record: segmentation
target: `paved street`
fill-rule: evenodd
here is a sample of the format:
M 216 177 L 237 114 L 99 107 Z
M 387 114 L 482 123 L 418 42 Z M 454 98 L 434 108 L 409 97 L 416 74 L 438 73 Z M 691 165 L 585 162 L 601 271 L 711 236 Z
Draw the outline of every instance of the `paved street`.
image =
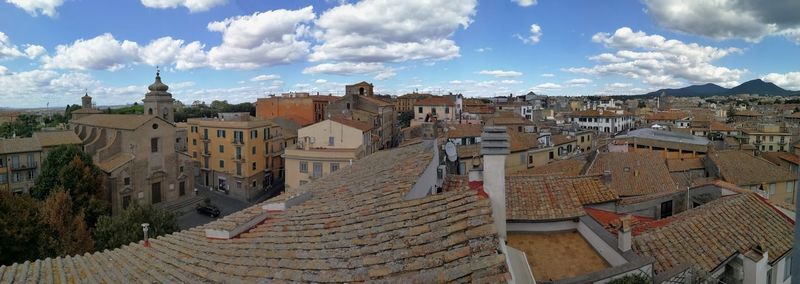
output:
M 252 205 L 253 204 L 261 202 L 272 196 L 266 194 L 257 199 L 252 203 L 245 202 L 234 198 L 221 192 L 200 189 L 199 194 L 210 198 L 212 204 L 218 207 L 221 213 L 219 218 L 238 211 Z M 192 208 L 185 211 L 188 211 L 177 218 L 178 225 L 182 229 L 186 229 L 202 225 L 217 219 L 206 215 L 201 214 Z M 276 193 L 283 189 L 281 188 L 276 189 Z

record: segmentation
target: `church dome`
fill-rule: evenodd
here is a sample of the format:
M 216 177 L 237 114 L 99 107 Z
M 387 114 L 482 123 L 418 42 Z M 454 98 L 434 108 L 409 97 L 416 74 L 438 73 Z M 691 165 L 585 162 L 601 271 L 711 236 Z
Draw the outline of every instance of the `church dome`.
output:
M 157 71 L 155 82 L 148 87 L 149 91 L 154 92 L 166 92 L 169 88 L 167 85 L 161 82 L 160 73 L 161 72 Z

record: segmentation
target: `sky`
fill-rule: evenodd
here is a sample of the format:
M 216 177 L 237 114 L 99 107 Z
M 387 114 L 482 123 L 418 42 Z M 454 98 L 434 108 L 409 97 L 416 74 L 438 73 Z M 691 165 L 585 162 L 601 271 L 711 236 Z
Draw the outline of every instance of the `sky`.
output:
M 800 90 L 800 12 L 800 0 L 771 0 L 768 6 L 756 0 L 693 1 L 689 0 L 495 0 L 487 1 L 465 0 L 259 1 L 241 0 L 0 0 L 0 107 L 58 107 L 80 103 L 80 97 L 87 91 L 98 105 L 128 104 L 142 100 L 158 69 L 175 98 L 183 102 L 225 100 L 232 103 L 249 102 L 268 95 L 294 91 L 341 95 L 345 85 L 365 81 L 373 83 L 377 93 L 397 95 L 415 91 L 438 94 L 461 93 L 471 97 L 534 93 L 549 95 L 635 95 L 663 88 L 712 83 L 730 88 L 757 77 L 791 90 Z

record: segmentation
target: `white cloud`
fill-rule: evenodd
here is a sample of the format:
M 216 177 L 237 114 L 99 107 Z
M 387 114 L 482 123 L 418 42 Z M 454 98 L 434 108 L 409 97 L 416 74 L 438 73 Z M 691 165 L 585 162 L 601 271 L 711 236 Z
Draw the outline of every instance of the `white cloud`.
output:
M 0 65 L 0 75 L 4 75 L 8 73 L 8 68 L 7 68 L 4 66 Z
M 478 74 L 484 75 L 488 75 L 493 76 L 497 78 L 512 77 L 517 77 L 523 75 L 523 73 L 517 71 L 495 70 L 483 70 L 478 72 Z
M 796 90 L 800 90 L 800 72 L 790 72 L 785 74 L 775 73 L 770 73 L 760 78 L 765 81 L 771 82 L 783 88 L 787 89 Z
M 57 13 L 56 9 L 63 4 L 64 0 L 6 0 L 6 2 L 14 5 L 24 10 L 34 17 L 40 14 L 45 15 L 49 17 L 55 17 Z
M 490 47 L 486 47 L 482 48 L 479 48 L 475 50 L 475 51 L 480 53 L 492 51 L 492 48 Z
M 315 83 L 318 84 L 322 84 L 327 83 L 327 80 L 323 79 L 319 79 L 315 80 Z
M 610 88 L 617 89 L 628 88 L 632 86 L 632 84 L 626 83 L 622 83 L 616 82 L 614 83 L 606 85 Z
M 278 75 L 273 74 L 270 74 L 266 75 L 259 75 L 250 79 L 250 81 L 254 81 L 252 82 L 259 81 L 267 81 L 279 79 L 282 78 Z
M 561 85 L 549 82 L 547 83 L 540 84 L 534 87 L 534 89 L 543 90 L 555 90 L 560 89 L 563 87 Z
M 315 36 L 321 44 L 314 47 L 309 59 L 314 62 L 321 61 L 360 62 L 399 62 L 413 60 L 445 60 L 459 57 L 459 47 L 450 38 L 459 27 L 467 28 L 471 22 L 477 4 L 475 0 L 416 0 L 400 1 L 366 0 L 357 3 L 338 6 L 323 13 L 316 22 Z M 386 11 L 391 11 L 391 17 L 386 17 Z
M 448 82 L 451 84 L 454 84 L 455 85 L 464 83 L 462 81 L 458 80 L 453 80 Z
M 520 84 L 524 82 L 517 80 L 503 80 L 501 81 L 500 82 L 500 83 L 505 84 Z
M 554 77 L 555 75 L 551 73 L 545 73 L 540 75 L 543 77 Z
M 207 54 L 204 50 L 205 47 L 206 46 L 197 41 L 195 41 L 182 47 L 180 52 L 176 56 L 175 61 L 175 65 L 178 70 L 185 70 L 197 68 L 207 65 Z
M 110 33 L 107 33 L 88 40 L 79 39 L 70 45 L 60 45 L 56 47 L 56 54 L 52 57 L 44 56 L 44 68 L 70 69 L 85 70 L 89 69 L 100 70 L 102 69 L 114 71 L 124 67 L 131 62 L 137 61 L 139 48 L 138 44 L 127 40 L 122 42 L 117 41 Z
M 731 0 L 697 1 L 644 0 L 648 13 L 662 26 L 685 33 L 700 35 L 716 39 L 724 39 L 739 38 L 756 43 L 766 36 L 785 36 L 800 44 L 800 19 L 797 15 L 797 11 L 800 11 L 800 1 L 792 0 L 772 0 L 767 3 L 759 0 Z
M 385 69 L 374 76 L 374 79 L 380 81 L 388 79 L 393 77 L 396 76 L 396 72 L 392 69 Z
M 683 80 L 693 83 L 715 83 L 725 86 L 736 85 L 741 77 L 748 70 L 740 69 L 734 69 L 712 65 L 714 61 L 732 54 L 741 53 L 741 49 L 733 48 L 721 48 L 709 46 L 702 46 L 695 43 L 686 43 L 676 40 L 669 40 L 659 35 L 648 35 L 641 31 L 635 32 L 627 27 L 621 27 L 613 35 L 606 33 L 597 33 L 592 38 L 593 42 L 601 43 L 608 48 L 617 50 L 613 53 L 605 53 L 590 57 L 590 60 L 597 62 L 596 66 L 589 67 L 567 68 L 566 71 L 596 75 L 619 75 L 641 80 L 645 83 L 655 86 L 674 86 L 683 84 Z
M 567 85 L 576 86 L 582 86 L 588 84 L 592 82 L 592 80 L 584 78 L 579 78 L 575 79 L 572 79 L 565 82 Z
M 305 68 L 301 73 L 308 74 L 322 74 L 345 75 L 356 75 L 380 72 L 386 68 L 382 63 L 355 63 L 346 62 L 342 63 L 327 63 Z
M 528 36 L 524 37 L 518 34 L 513 35 L 526 44 L 535 44 L 539 42 L 542 35 L 542 31 L 540 26 L 536 24 L 532 24 L 530 28 L 530 33 Z
M 527 7 L 532 6 L 537 4 L 537 0 L 511 0 L 511 1 L 516 3 L 520 6 L 523 7 Z
M 291 63 L 300 60 L 307 55 L 310 42 L 300 39 L 308 33 L 309 24 L 315 17 L 312 6 L 310 6 L 297 10 L 287 10 L 281 9 L 255 13 L 251 15 L 228 18 L 222 21 L 209 23 L 207 27 L 210 31 L 222 32 L 223 37 L 221 45 L 211 48 L 207 55 L 210 65 L 216 69 L 252 69 L 260 67 Z
M 141 4 L 149 8 L 164 9 L 171 9 L 180 6 L 186 7 L 191 13 L 198 12 L 206 11 L 216 6 L 225 4 L 228 0 L 141 0 Z
M 140 50 L 140 56 L 143 62 L 152 66 L 160 65 L 164 66 L 172 63 L 181 51 L 182 47 L 184 41 L 170 37 L 162 37 L 151 42 Z
M 24 51 L 28 59 L 35 59 L 40 56 L 46 54 L 46 50 L 44 47 L 37 45 L 28 45 Z

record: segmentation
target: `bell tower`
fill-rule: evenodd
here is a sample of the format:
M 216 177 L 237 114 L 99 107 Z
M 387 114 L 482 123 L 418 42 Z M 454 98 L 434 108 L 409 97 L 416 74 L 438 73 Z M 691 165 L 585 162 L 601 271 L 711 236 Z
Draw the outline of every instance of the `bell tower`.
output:
M 147 115 L 158 116 L 174 124 L 174 100 L 171 93 L 167 92 L 169 87 L 161 82 L 160 71 L 157 70 L 155 82 L 148 87 L 149 92 L 147 92 L 143 101 L 144 105 L 144 114 Z

